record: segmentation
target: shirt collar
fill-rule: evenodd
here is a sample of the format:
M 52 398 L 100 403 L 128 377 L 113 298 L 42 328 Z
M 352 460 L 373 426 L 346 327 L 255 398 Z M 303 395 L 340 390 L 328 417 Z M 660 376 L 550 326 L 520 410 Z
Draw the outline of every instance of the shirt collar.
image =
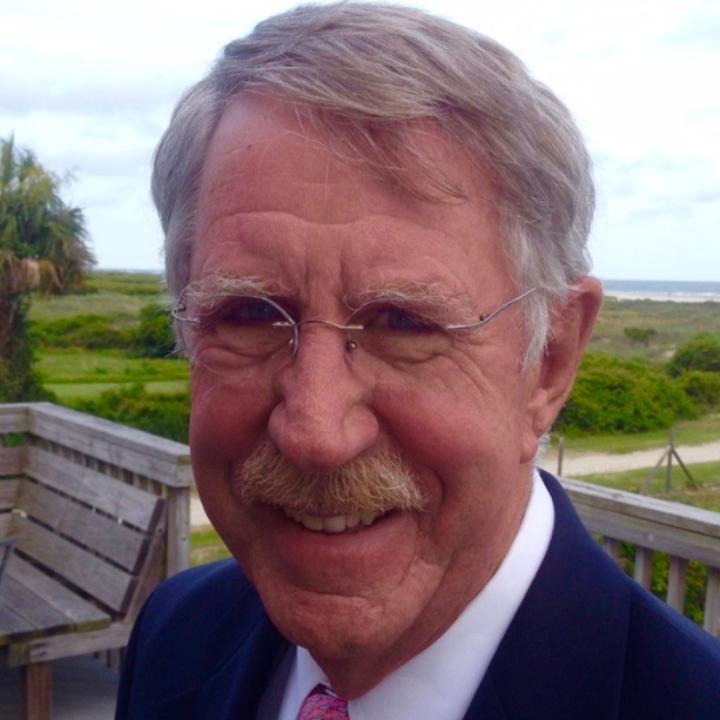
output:
M 349 720 L 415 720 L 419 717 L 431 717 L 438 720 L 458 720 L 463 717 L 503 637 L 539 568 L 549 545 L 554 523 L 554 510 L 551 498 L 538 473 L 534 471 L 530 499 L 523 519 L 507 554 L 492 578 L 443 635 L 431 645 L 397 669 L 366 694 L 349 702 Z M 279 720 L 295 720 L 305 696 L 319 683 L 331 686 L 323 671 L 305 648 L 298 647 L 285 690 Z

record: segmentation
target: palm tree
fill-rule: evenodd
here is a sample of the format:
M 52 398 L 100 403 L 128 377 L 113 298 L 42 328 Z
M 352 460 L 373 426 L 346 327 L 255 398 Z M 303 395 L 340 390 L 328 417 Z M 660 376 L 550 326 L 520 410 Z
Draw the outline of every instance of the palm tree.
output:
M 30 292 L 34 290 L 46 293 L 64 293 L 81 286 L 87 272 L 95 261 L 89 249 L 82 211 L 65 203 L 60 196 L 60 179 L 38 163 L 32 152 L 15 148 L 14 139 L 5 140 L 0 139 L 0 401 L 27 399 L 37 393 L 38 385 L 31 371 L 32 355 L 27 336 L 27 316 Z

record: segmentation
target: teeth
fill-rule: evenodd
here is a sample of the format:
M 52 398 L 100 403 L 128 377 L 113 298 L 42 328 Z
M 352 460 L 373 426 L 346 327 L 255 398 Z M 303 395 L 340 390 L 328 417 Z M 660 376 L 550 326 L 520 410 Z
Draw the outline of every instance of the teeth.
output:
M 317 532 L 322 531 L 329 533 L 341 533 L 347 530 L 357 527 L 361 522 L 366 526 L 370 526 L 382 514 L 370 513 L 356 514 L 329 516 L 323 517 L 307 514 L 302 514 L 292 510 L 284 508 L 283 511 L 287 517 L 303 525 L 306 529 Z
M 315 516 L 305 515 L 301 517 L 301 521 L 304 527 L 309 530 L 315 531 L 319 531 L 323 530 L 323 519 L 319 517 Z

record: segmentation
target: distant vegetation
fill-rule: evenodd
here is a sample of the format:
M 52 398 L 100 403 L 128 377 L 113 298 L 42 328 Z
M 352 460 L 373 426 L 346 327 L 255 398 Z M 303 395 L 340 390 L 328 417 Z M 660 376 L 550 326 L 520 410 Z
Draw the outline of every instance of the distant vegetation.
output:
M 167 310 L 168 299 L 158 274 L 95 272 L 89 276 L 82 293 L 55 297 L 34 296 L 31 314 L 31 336 L 39 354 L 37 368 L 45 388 L 64 404 L 185 442 L 189 410 L 187 362 L 176 356 Z M 574 391 L 555 429 L 576 438 L 602 433 L 622 434 L 664 430 L 680 421 L 720 410 L 720 371 L 715 369 L 720 358 L 720 307 L 711 303 L 686 304 L 606 300 L 588 353 L 581 366 Z
M 28 315 L 31 291 L 59 295 L 82 289 L 85 277 L 94 260 L 87 243 L 85 224 L 81 210 L 66 203 L 61 196 L 62 179 L 42 166 L 31 151 L 17 147 L 12 137 L 0 140 L 0 402 L 40 399 L 46 396 L 33 369 L 33 348 L 28 333 Z

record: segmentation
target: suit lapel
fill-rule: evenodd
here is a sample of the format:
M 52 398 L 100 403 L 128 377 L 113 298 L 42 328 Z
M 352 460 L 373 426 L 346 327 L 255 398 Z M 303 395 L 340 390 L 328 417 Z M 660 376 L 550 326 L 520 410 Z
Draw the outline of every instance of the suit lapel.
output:
M 267 618 L 263 616 L 253 630 L 230 658 L 200 686 L 188 690 L 162 702 L 153 717 L 159 720 L 197 720 L 201 718 L 211 718 L 215 720 L 250 720 L 255 717 L 263 694 L 289 646 Z
M 569 501 L 555 479 L 542 474 L 555 506 L 555 524 L 548 552 L 526 596 L 501 643 L 464 720 L 494 718 L 538 718 L 598 720 L 616 717 L 620 700 L 625 650 L 630 607 L 628 585 L 613 563 L 586 532 Z

